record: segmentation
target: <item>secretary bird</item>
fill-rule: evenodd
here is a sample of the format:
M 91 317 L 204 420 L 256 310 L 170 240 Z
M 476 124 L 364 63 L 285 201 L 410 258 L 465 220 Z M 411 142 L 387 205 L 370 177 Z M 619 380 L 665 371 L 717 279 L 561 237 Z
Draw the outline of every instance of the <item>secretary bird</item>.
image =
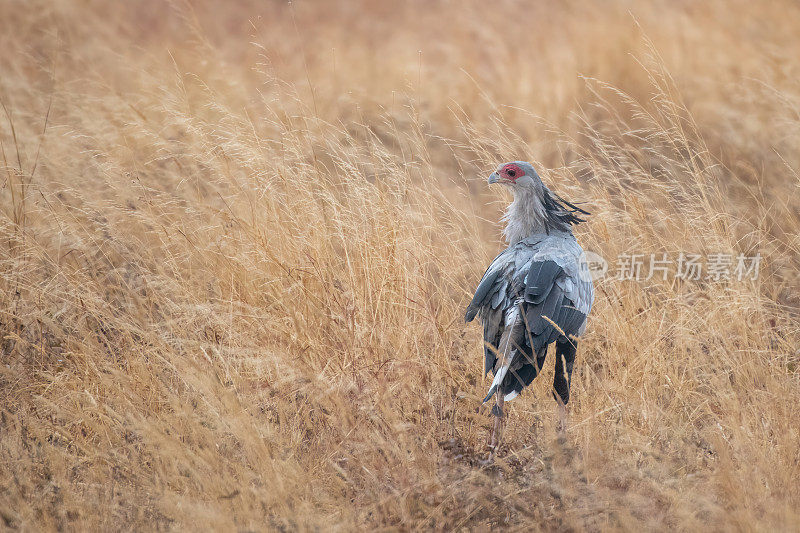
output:
M 504 402 L 514 399 L 540 372 L 545 359 L 548 346 L 555 341 L 556 353 L 553 395 L 557 403 L 560 431 L 565 429 L 572 371 L 577 348 L 577 337 L 583 333 L 594 298 L 593 284 L 582 249 L 572 233 L 571 226 L 584 221 L 578 215 L 588 213 L 550 191 L 529 162 L 516 161 L 502 164 L 488 178 L 488 184 L 500 183 L 509 187 L 515 196 L 502 219 L 507 223 L 503 233 L 509 246 L 495 258 L 485 273 L 466 312 L 465 321 L 470 322 L 478 315 L 484 327 L 485 374 L 492 370 L 494 378 L 483 404 L 496 395 L 496 402 L 491 411 L 494 421 L 487 443 L 489 450 L 488 462 L 492 461 L 498 446 L 504 419 Z

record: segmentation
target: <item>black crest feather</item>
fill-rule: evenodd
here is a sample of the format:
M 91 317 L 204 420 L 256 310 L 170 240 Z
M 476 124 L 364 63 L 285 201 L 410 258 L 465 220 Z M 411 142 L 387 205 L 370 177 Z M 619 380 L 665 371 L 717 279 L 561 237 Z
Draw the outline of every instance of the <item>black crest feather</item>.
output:
M 564 231 L 569 230 L 570 225 L 574 225 L 586 221 L 577 214 L 590 215 L 590 213 L 580 208 L 550 191 L 546 191 L 544 196 L 543 203 L 546 213 L 546 229 L 558 229 Z

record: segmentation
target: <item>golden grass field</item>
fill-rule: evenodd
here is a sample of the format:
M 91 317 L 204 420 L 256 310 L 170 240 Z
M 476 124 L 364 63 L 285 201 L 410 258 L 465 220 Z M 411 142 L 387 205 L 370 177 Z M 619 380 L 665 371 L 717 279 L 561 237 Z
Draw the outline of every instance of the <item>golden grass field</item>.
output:
M 0 399 L 0 529 L 41 530 L 663 530 L 796 530 L 800 525 L 800 8 L 795 2 L 485 2 L 364 0 L 349 2 L 190 1 L 0 0 Z M 557 438 L 551 360 L 533 386 L 509 406 L 509 421 L 495 466 L 480 468 L 490 417 L 478 407 L 490 381 L 483 374 L 481 326 L 463 323 L 463 311 L 489 261 L 502 248 L 500 215 L 511 196 L 484 181 L 498 162 L 530 159 L 553 190 L 593 213 L 575 232 L 583 246 L 614 262 L 622 254 L 728 253 L 762 256 L 758 280 L 600 279 L 587 333 L 579 345 L 566 440 Z

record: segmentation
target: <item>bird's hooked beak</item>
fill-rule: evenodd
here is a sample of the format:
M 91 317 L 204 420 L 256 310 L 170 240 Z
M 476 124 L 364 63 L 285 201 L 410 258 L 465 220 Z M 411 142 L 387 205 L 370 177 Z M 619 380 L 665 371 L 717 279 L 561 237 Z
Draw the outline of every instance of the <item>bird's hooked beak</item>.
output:
M 506 178 L 501 176 L 498 172 L 493 172 L 488 179 L 488 184 L 493 184 L 497 183 L 507 185 L 513 185 L 515 181 L 512 181 Z

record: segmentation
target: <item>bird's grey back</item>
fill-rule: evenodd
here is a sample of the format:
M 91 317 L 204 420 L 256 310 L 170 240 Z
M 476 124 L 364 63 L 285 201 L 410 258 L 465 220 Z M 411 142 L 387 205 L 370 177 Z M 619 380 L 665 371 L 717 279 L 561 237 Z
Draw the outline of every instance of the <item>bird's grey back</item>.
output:
M 483 314 L 499 307 L 504 307 L 512 303 L 505 300 L 515 297 L 528 281 L 527 277 L 532 265 L 537 262 L 554 261 L 564 272 L 554 280 L 564 294 L 582 314 L 588 315 L 594 300 L 593 285 L 582 249 L 571 232 L 553 231 L 548 234 L 534 234 L 511 246 L 497 256 L 486 271 L 467 310 L 465 318 L 469 322 L 477 313 Z

